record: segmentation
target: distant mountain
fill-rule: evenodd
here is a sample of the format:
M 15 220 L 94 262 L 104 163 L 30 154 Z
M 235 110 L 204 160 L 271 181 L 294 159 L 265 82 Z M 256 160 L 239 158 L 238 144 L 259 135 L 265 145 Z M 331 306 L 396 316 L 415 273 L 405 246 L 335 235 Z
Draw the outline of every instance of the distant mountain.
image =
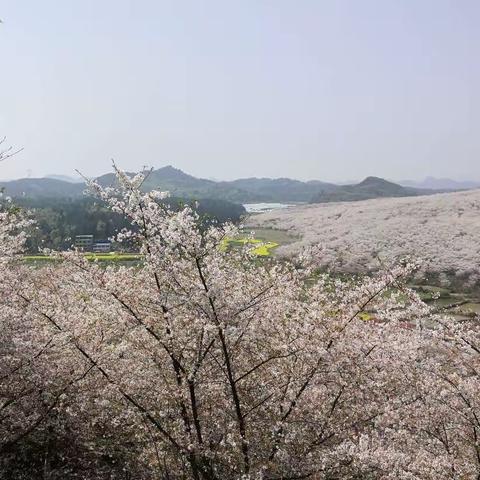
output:
M 350 185 L 340 185 L 331 191 L 323 191 L 313 197 L 310 203 L 324 203 L 333 202 L 356 201 L 376 198 L 399 197 L 404 197 L 437 193 L 437 191 L 420 189 L 402 186 L 377 177 L 368 177 L 358 184 Z
M 242 190 L 231 184 L 233 182 L 217 182 L 192 176 L 178 169 L 171 166 L 167 166 L 147 173 L 147 177 L 142 187 L 145 192 L 154 189 L 169 191 L 172 196 L 187 198 L 203 198 L 222 199 L 234 202 L 245 203 L 266 200 L 266 197 Z M 113 185 L 115 182 L 115 176 L 112 172 L 97 178 L 98 182 L 103 185 Z
M 219 198 L 241 203 L 258 202 L 307 202 L 317 193 L 322 190 L 331 190 L 337 188 L 333 184 L 317 181 L 304 182 L 285 178 L 274 179 L 264 178 L 249 178 L 230 181 L 216 181 L 194 177 L 182 171 L 171 166 L 167 166 L 149 173 L 143 186 L 146 191 L 154 189 L 168 190 L 172 195 L 190 198 Z M 115 175 L 111 173 L 96 179 L 103 185 L 112 185 L 115 181 Z
M 310 201 L 312 197 L 322 191 L 334 191 L 337 187 L 336 185 L 314 180 L 315 181 L 304 182 L 287 178 L 270 179 L 268 178 L 246 178 L 223 183 L 223 184 L 235 187 L 242 191 L 246 191 L 255 196 L 258 197 L 258 201 L 277 202 L 306 202 Z
M 351 185 L 337 185 L 316 180 L 305 182 L 287 178 L 247 178 L 230 181 L 217 181 L 195 177 L 171 166 L 167 166 L 146 173 L 146 178 L 142 187 L 145 192 L 154 189 L 169 191 L 172 196 L 187 199 L 210 199 L 228 201 L 236 203 L 278 203 L 350 201 L 381 197 L 395 197 L 434 193 L 439 190 L 423 190 L 416 188 L 403 186 L 375 177 L 369 177 L 360 183 Z M 40 199 L 51 198 L 73 198 L 81 196 L 85 188 L 85 183 L 73 183 L 70 177 L 55 176 L 58 178 L 29 178 L 4 182 L 0 182 L 0 188 L 4 188 L 7 194 L 13 197 Z M 97 178 L 98 182 L 104 186 L 113 186 L 117 179 L 112 172 Z
M 84 183 L 71 183 L 66 181 L 49 178 L 25 178 L 23 179 L 0 182 L 0 189 L 4 189 L 5 193 L 12 197 L 43 198 L 68 198 L 77 197 L 81 195 L 85 188 Z
M 56 175 L 52 174 L 54 175 L 46 175 L 44 178 L 59 180 L 71 183 L 84 183 L 84 180 L 80 177 L 74 177 L 63 175 Z
M 470 181 L 459 181 L 453 180 L 446 178 L 436 178 L 431 176 L 426 178 L 422 181 L 413 181 L 409 180 L 401 181 L 398 183 L 404 186 L 410 187 L 441 190 L 464 190 L 471 189 L 480 188 L 480 182 Z

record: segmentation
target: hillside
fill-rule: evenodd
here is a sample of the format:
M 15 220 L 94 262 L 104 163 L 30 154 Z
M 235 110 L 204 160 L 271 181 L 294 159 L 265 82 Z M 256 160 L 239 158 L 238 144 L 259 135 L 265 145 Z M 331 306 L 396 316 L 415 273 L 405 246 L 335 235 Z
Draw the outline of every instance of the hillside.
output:
M 27 208 L 35 221 L 35 226 L 29 233 L 27 244 L 28 253 L 37 253 L 40 248 L 49 248 L 57 250 L 65 250 L 71 248 L 72 240 L 77 235 L 89 234 L 94 235 L 96 239 L 105 239 L 111 237 L 129 225 L 123 216 L 108 209 L 103 203 L 91 197 L 83 196 L 76 198 L 65 198 L 60 202 L 54 198 L 42 198 L 30 199 L 25 197 L 16 199 L 16 205 Z M 204 222 L 208 223 L 212 220 L 220 223 L 229 222 L 238 223 L 245 213 L 245 208 L 241 205 L 222 200 L 208 199 L 202 199 L 191 204 L 193 209 L 201 216 Z M 164 201 L 173 209 L 177 209 L 186 202 L 182 199 L 170 197 Z
M 258 201 L 283 202 L 308 202 L 321 191 L 331 192 L 336 190 L 338 186 L 333 184 L 319 181 L 314 181 L 304 182 L 287 178 L 269 179 L 271 178 L 246 178 L 223 183 L 224 185 L 237 188 L 250 193 L 258 197 L 263 197 Z
M 400 185 L 410 187 L 428 189 L 457 190 L 462 190 L 480 188 L 480 182 L 470 181 L 459 181 L 446 178 L 436 178 L 431 176 L 426 178 L 422 181 L 417 181 L 407 180 L 398 182 Z
M 434 192 L 412 188 L 402 186 L 377 177 L 368 177 L 360 183 L 353 185 L 340 185 L 333 189 L 324 189 L 319 193 L 312 197 L 311 203 L 345 202 L 346 201 L 358 201 L 376 198 L 401 197 L 415 196 Z
M 278 253 L 287 256 L 300 252 L 304 246 L 320 244 L 323 249 L 319 257 L 320 265 L 342 271 L 357 272 L 379 268 L 379 258 L 383 261 L 397 260 L 408 255 L 423 261 L 422 271 L 427 277 L 442 272 L 450 275 L 451 281 L 462 280 L 468 284 L 480 286 L 480 190 L 404 198 L 377 199 L 347 203 L 333 203 L 292 207 L 252 216 L 247 223 L 253 228 L 257 227 L 281 229 L 301 237 L 300 241 L 279 248 Z
M 45 198 L 71 198 L 81 196 L 85 188 L 84 183 L 73 183 L 68 181 L 51 178 L 27 178 L 15 180 L 0 182 L 0 189 L 4 189 L 5 193 L 12 197 Z
M 43 178 L 47 178 L 59 180 L 71 183 L 83 183 L 83 182 L 82 178 L 78 175 L 76 177 L 64 175 L 57 175 L 53 174 L 51 175 L 47 175 Z
M 148 173 L 142 188 L 147 191 L 154 189 L 169 191 L 172 196 L 188 199 L 196 199 L 209 198 L 240 203 L 276 202 L 281 203 L 318 203 L 342 201 L 355 201 L 373 198 L 410 196 L 431 193 L 436 193 L 436 191 L 406 187 L 375 177 L 369 177 L 359 184 L 351 185 L 340 185 L 314 180 L 305 182 L 287 178 L 248 178 L 229 181 L 216 181 L 195 177 L 171 166 L 167 166 Z M 81 196 L 85 188 L 83 183 L 72 183 L 72 178 L 51 177 L 45 178 L 15 180 L 7 182 L 0 182 L 0 188 L 4 188 L 7 194 L 14 197 L 43 198 L 73 198 Z M 100 176 L 97 180 L 104 186 L 113 185 L 116 179 L 113 173 Z
M 336 188 L 335 185 L 322 182 L 305 182 L 284 178 L 275 179 L 263 178 L 249 178 L 230 181 L 214 181 L 195 177 L 171 166 L 168 166 L 152 171 L 148 176 L 143 186 L 144 190 L 157 189 L 168 190 L 173 195 L 191 198 L 201 198 L 206 197 L 224 199 L 241 203 L 258 202 L 308 202 L 322 187 L 329 191 Z M 108 174 L 97 179 L 103 184 L 111 184 L 114 180 L 114 174 Z
M 238 188 L 230 182 L 216 182 L 211 180 L 195 177 L 171 166 L 167 166 L 160 169 L 152 171 L 148 176 L 144 185 L 144 190 L 158 189 L 170 191 L 171 195 L 189 198 L 210 198 L 227 200 L 234 202 L 245 203 L 251 201 L 263 201 L 263 196 Z

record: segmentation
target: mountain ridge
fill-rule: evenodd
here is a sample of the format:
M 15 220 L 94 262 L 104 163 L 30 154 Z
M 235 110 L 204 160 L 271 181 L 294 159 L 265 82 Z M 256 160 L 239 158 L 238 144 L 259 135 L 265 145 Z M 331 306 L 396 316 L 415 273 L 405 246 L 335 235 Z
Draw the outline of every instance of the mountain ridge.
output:
M 403 186 L 409 187 L 422 188 L 433 189 L 456 190 L 467 190 L 471 189 L 480 188 L 480 182 L 474 181 L 464 181 L 454 180 L 447 178 L 438 178 L 431 176 L 427 176 L 426 178 L 420 181 L 406 180 L 396 182 Z
M 146 177 L 141 189 L 146 191 L 157 189 L 169 191 L 172 196 L 188 199 L 203 199 L 207 198 L 223 200 L 238 203 L 278 202 L 283 203 L 315 203 L 358 200 L 382 197 L 394 197 L 423 195 L 442 192 L 448 189 L 425 189 L 398 184 L 379 177 L 370 176 L 355 184 L 342 185 L 316 180 L 303 181 L 284 177 L 277 178 L 255 177 L 243 178 L 230 181 L 217 181 L 193 176 L 171 165 L 167 165 L 158 169 L 145 172 Z M 73 183 L 68 176 L 64 180 L 61 176 L 51 175 L 43 178 L 27 178 L 0 182 L 0 187 L 9 195 L 13 197 L 42 198 L 75 198 L 83 194 L 85 183 Z M 115 173 L 107 173 L 96 178 L 102 186 L 113 186 L 116 181 Z

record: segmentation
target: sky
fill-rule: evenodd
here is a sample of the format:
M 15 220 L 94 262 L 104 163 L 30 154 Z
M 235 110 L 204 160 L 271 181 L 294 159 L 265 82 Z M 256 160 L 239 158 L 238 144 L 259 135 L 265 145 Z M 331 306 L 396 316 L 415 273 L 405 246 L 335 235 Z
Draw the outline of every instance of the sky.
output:
M 480 0 L 261 0 L 1 0 L 0 5 L 0 137 L 6 136 L 9 144 L 24 151 L 0 164 L 0 179 L 55 174 L 73 175 L 76 168 L 89 177 L 110 172 L 112 158 L 124 170 L 136 171 L 147 165 L 157 168 L 170 164 L 198 177 L 225 179 L 256 176 L 347 181 L 373 175 L 397 180 L 420 179 L 428 175 L 480 181 Z

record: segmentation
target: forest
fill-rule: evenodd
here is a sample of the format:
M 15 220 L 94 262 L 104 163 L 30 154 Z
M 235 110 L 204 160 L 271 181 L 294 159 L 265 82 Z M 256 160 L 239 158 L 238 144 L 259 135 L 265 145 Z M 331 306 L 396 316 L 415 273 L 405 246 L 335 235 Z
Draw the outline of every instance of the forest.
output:
M 121 215 L 110 210 L 101 200 L 86 196 L 76 198 L 24 198 L 15 198 L 15 204 L 19 207 L 25 209 L 30 217 L 35 220 L 31 227 L 26 245 L 26 252 L 31 253 L 37 253 L 43 249 L 66 250 L 72 247 L 76 235 L 91 234 L 98 240 L 104 240 L 114 237 L 116 233 L 129 226 L 128 221 Z M 214 222 L 224 223 L 228 221 L 238 223 L 245 212 L 244 206 L 226 201 L 213 199 L 202 199 L 198 201 L 184 200 L 179 198 L 169 197 L 168 201 L 171 207 L 178 209 L 188 202 L 199 214 L 205 223 Z

